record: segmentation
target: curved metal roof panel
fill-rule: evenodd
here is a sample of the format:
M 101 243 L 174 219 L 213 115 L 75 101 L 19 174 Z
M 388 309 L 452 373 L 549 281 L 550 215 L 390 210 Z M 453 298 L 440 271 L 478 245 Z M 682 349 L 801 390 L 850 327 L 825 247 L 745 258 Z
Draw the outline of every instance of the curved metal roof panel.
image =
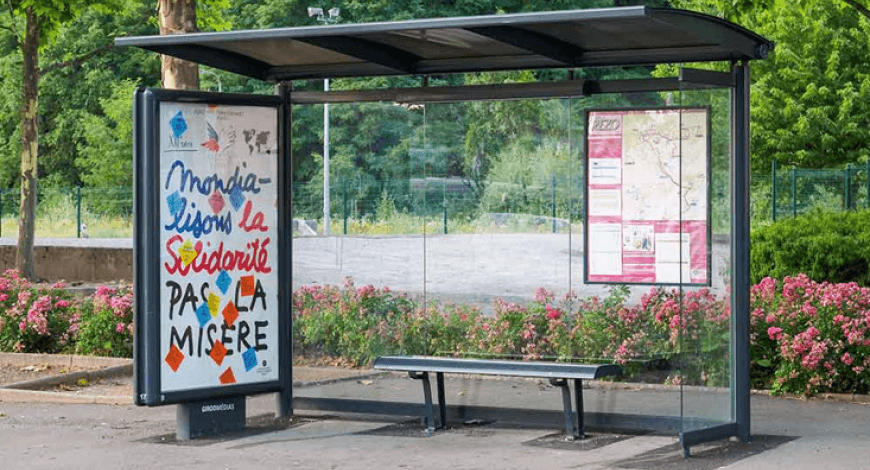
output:
M 773 46 L 772 42 L 740 26 L 712 16 L 683 10 L 658 9 L 634 7 L 416 20 L 410 21 L 281 28 L 274 29 L 176 35 L 116 38 L 115 45 L 138 47 L 264 80 L 275 81 L 343 77 L 415 74 L 441 74 L 520 69 L 645 65 L 650 64 L 764 59 Z

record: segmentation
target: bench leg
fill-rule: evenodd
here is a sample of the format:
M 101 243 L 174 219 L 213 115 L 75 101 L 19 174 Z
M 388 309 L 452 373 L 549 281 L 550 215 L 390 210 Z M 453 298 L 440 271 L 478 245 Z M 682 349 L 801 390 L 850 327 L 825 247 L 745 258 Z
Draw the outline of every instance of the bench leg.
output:
M 576 419 L 577 419 L 575 428 L 576 430 L 575 438 L 584 439 L 585 437 L 584 409 L 582 379 L 574 379 L 575 397 Z
M 439 417 L 440 419 L 439 428 L 446 429 L 446 402 L 445 397 L 444 374 L 443 372 L 437 372 L 436 375 L 437 390 L 439 407 Z
M 422 380 L 425 404 L 426 432 L 429 437 L 434 433 L 435 425 L 435 417 L 430 380 L 427 372 L 410 372 L 409 376 L 414 379 Z
M 569 385 L 566 379 L 551 379 L 550 382 L 552 385 L 560 387 L 562 393 L 562 397 L 565 420 L 565 436 L 574 439 L 578 438 L 574 421 L 574 415 L 572 411 L 571 394 Z

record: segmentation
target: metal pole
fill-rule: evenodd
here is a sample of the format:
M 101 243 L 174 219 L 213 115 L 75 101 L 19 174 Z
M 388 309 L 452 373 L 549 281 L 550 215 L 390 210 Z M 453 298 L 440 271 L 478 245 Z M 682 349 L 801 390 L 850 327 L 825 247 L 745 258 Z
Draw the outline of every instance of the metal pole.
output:
M 732 323 L 731 328 L 733 359 L 732 380 L 732 411 L 734 420 L 737 426 L 737 437 L 747 443 L 750 439 L 750 349 L 749 338 L 750 244 L 749 188 L 750 174 L 750 103 L 749 99 L 750 85 L 750 71 L 748 62 L 732 65 L 736 86 L 732 93 L 732 147 L 735 151 L 731 164 L 732 208 L 733 216 L 731 226 L 733 240 L 731 254 L 733 271 L 732 282 Z
M 329 104 L 324 102 L 324 129 L 323 152 L 324 167 L 323 184 L 324 188 L 323 199 L 323 213 L 324 223 L 323 234 L 327 237 L 330 233 L 330 150 L 329 143 L 330 139 L 329 130 Z M 324 79 L 324 92 L 329 92 L 329 79 Z
M 555 190 L 556 184 L 555 175 L 551 175 L 551 206 L 552 228 L 552 233 L 556 233 L 557 229 L 556 224 L 556 197 Z
M 797 213 L 796 202 L 796 169 L 792 168 L 790 173 L 791 193 L 791 202 L 793 217 L 796 217 Z
M 844 171 L 844 197 L 845 209 L 848 211 L 852 209 L 851 190 L 851 175 L 852 165 L 848 163 Z
M 82 234 L 81 197 L 81 187 L 77 185 L 75 189 L 76 193 L 76 199 L 77 221 L 77 238 L 81 238 Z
M 445 235 L 448 234 L 448 215 L 447 202 L 446 197 L 443 201 L 443 232 Z
M 772 161 L 771 188 L 771 195 L 772 217 L 772 221 L 775 222 L 776 221 L 777 209 L 776 205 L 777 203 L 777 183 L 776 179 L 778 163 L 776 160 Z
M 347 178 L 345 177 L 341 179 L 342 195 L 342 205 L 343 227 L 343 234 L 347 236 L 347 222 L 348 218 L 347 197 Z

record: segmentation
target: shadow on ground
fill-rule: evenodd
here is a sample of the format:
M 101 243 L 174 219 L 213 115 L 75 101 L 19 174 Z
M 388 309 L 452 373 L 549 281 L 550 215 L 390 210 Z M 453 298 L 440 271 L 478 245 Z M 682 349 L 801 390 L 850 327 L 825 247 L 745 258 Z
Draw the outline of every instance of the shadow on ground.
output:
M 296 417 L 277 417 L 271 413 L 246 418 L 245 429 L 239 431 L 227 432 L 218 436 L 211 436 L 199 437 L 188 440 L 178 440 L 175 433 L 152 436 L 136 441 L 146 443 L 168 444 L 197 447 L 208 446 L 217 443 L 238 440 L 240 439 L 293 428 L 314 421 L 312 419 Z
M 747 443 L 725 440 L 696 445 L 691 448 L 691 457 L 687 459 L 683 457 L 682 447 L 678 444 L 674 444 L 656 449 L 616 462 L 612 466 L 616 468 L 643 470 L 710 470 L 723 467 L 757 454 L 773 449 L 797 438 L 788 436 L 754 435 L 751 442 Z

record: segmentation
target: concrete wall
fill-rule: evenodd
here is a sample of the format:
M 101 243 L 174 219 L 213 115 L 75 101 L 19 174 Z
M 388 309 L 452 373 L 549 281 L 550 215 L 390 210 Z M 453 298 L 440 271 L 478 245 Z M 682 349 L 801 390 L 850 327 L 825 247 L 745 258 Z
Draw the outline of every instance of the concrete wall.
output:
M 35 275 L 38 279 L 53 282 L 63 280 L 69 282 L 94 283 L 118 281 L 133 281 L 133 260 L 132 239 L 37 239 L 34 248 Z M 16 239 L 0 239 L 0 269 L 14 269 L 17 250 Z

